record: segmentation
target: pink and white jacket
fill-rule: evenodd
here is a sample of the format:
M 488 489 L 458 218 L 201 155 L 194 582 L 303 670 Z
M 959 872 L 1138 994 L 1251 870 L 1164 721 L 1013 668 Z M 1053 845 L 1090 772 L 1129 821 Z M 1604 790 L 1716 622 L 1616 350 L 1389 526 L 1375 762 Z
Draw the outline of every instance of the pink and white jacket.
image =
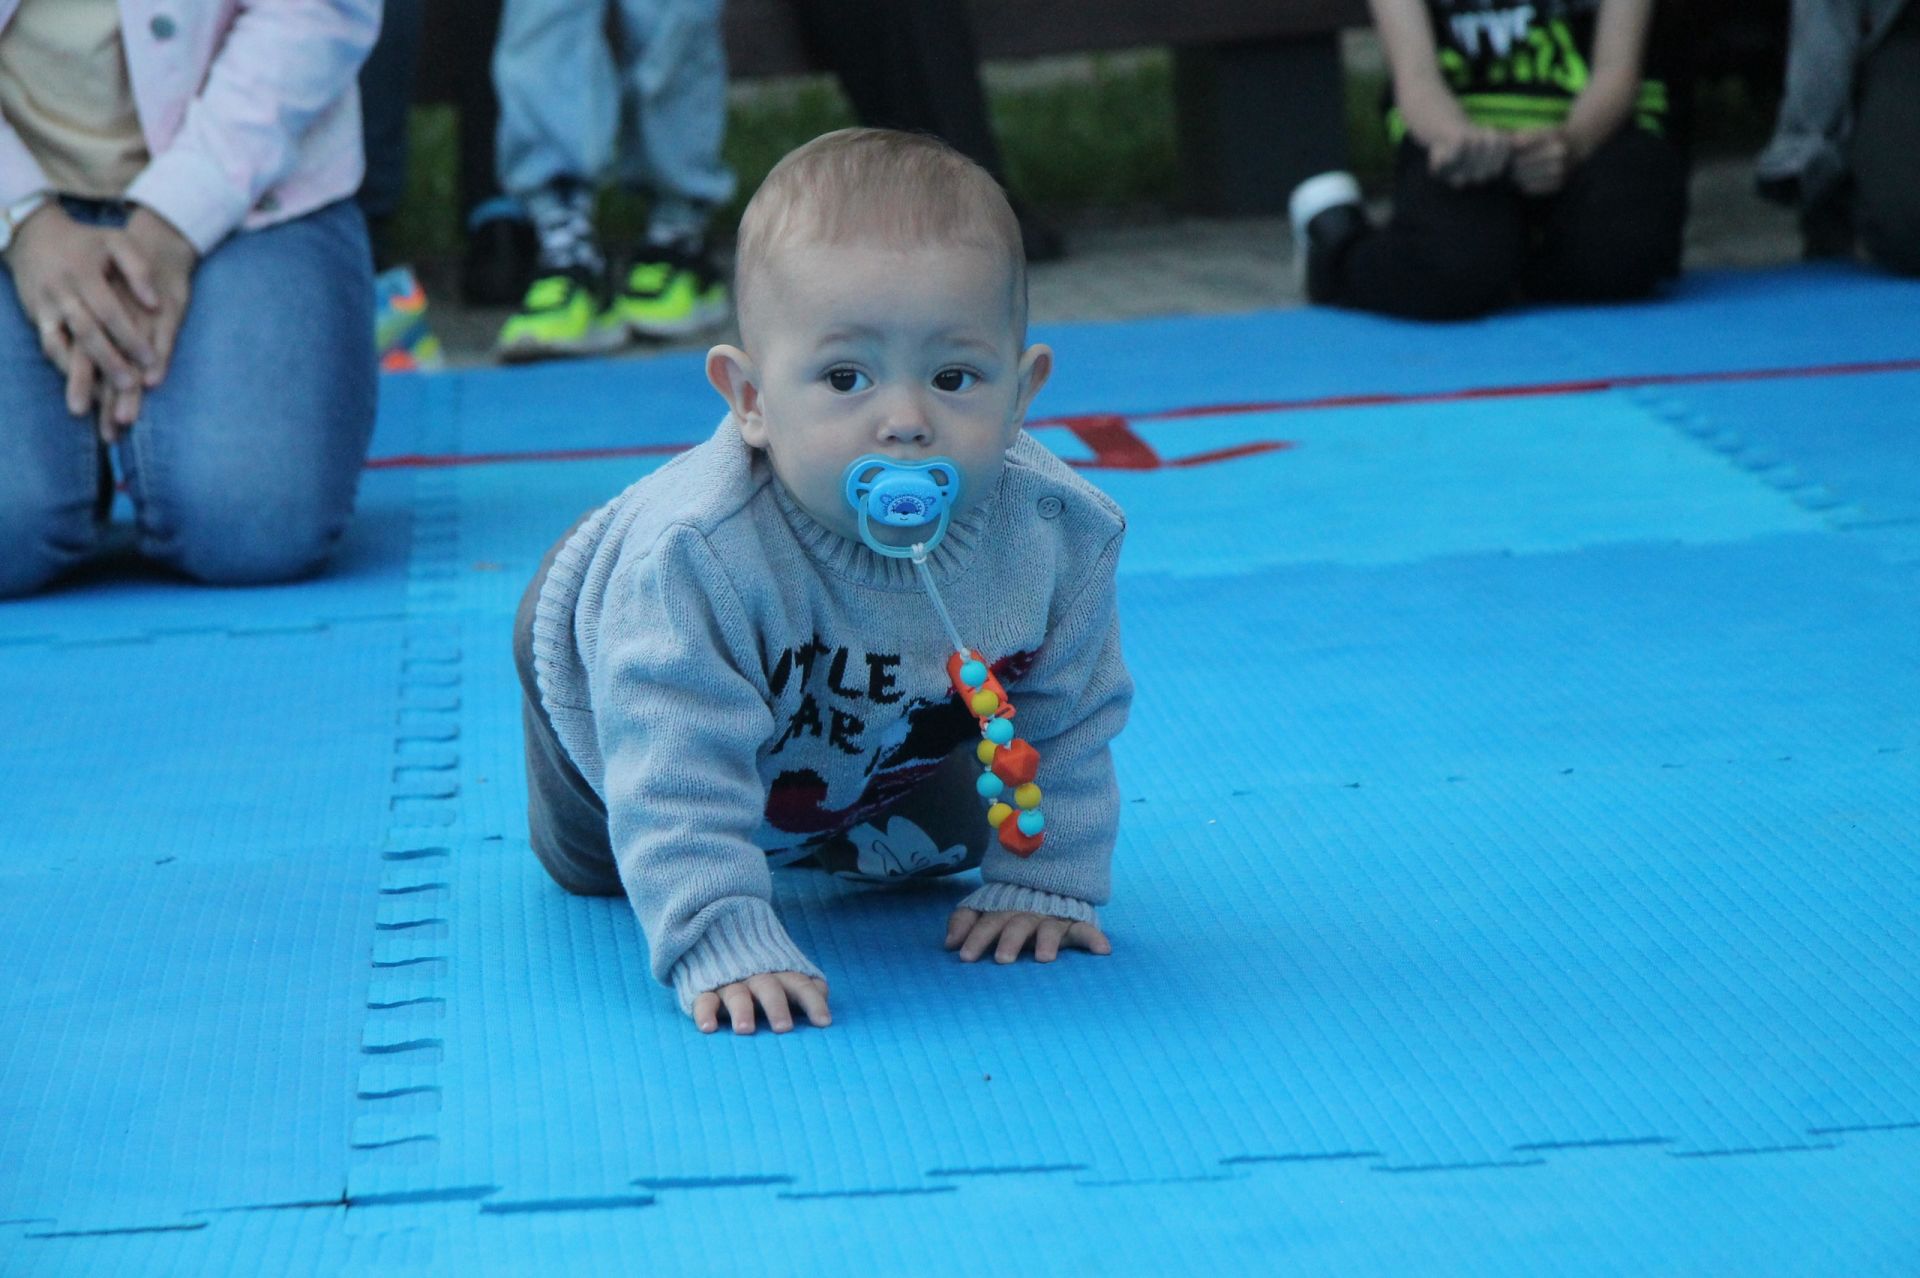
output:
M 203 255 L 237 228 L 253 229 L 298 217 L 355 192 L 364 169 L 356 76 L 378 33 L 382 0 L 119 0 L 126 59 L 138 116 L 152 159 L 124 197 L 151 208 L 187 236 Z M 0 206 L 51 186 L 14 129 L 0 117 Z M 11 20 L 21 0 L 0 0 L 0 30 Z

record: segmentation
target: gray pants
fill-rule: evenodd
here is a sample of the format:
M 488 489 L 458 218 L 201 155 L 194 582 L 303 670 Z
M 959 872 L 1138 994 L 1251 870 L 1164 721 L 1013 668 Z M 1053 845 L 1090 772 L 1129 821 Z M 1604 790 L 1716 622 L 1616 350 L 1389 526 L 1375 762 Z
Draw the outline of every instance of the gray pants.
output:
M 520 601 L 514 626 L 513 651 L 522 690 L 522 714 L 529 799 L 529 833 L 532 849 L 552 878 L 569 892 L 582 895 L 620 895 L 623 890 L 610 843 L 607 808 L 568 756 L 541 701 L 534 673 L 532 646 L 534 612 L 543 583 L 558 552 L 572 534 L 572 528 L 547 553 Z M 893 882 L 942 876 L 977 867 L 992 835 L 974 785 L 980 769 L 970 742 L 956 749 L 936 770 L 886 814 L 841 836 L 821 840 L 789 865 L 824 869 L 838 877 L 871 882 Z
M 570 0 L 506 0 L 491 67 L 499 95 L 498 168 L 503 188 L 522 197 L 561 177 L 594 184 L 613 161 L 613 177 L 623 185 L 643 188 L 651 195 L 649 229 L 658 240 L 704 231 L 707 211 L 731 199 L 736 180 L 721 157 L 728 102 L 720 0 L 619 0 L 617 12 L 621 38 L 616 48 L 608 42 L 606 6 Z
M 605 806 L 566 753 L 556 735 L 537 689 L 532 650 L 534 613 L 543 583 L 557 554 L 575 529 L 571 529 L 548 550 L 519 604 L 513 634 L 513 654 L 522 690 L 522 714 L 529 799 L 529 831 L 532 848 L 553 879 L 569 892 L 582 895 L 619 895 L 623 891 L 612 852 Z

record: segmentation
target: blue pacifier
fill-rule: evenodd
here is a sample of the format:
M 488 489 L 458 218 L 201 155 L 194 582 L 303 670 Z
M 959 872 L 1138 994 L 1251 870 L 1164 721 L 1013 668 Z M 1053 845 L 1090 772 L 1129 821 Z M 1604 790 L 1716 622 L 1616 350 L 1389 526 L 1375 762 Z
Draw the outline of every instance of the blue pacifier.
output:
M 846 469 L 843 489 L 847 502 L 858 512 L 860 538 L 871 549 L 890 558 L 911 558 L 930 552 L 945 533 L 960 489 L 960 474 L 952 462 L 941 457 L 910 465 L 880 455 L 870 454 L 854 460 Z M 914 546 L 899 547 L 883 544 L 872 535 L 870 521 L 897 528 L 918 528 L 935 523 L 932 533 Z

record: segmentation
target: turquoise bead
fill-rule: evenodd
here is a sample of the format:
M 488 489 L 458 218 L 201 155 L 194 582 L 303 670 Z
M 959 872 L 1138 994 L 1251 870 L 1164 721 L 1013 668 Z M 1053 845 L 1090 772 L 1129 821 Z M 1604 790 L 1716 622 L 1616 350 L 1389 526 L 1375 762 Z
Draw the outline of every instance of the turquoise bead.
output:
M 1014 737 L 1014 728 L 1010 721 L 1004 718 L 995 718 L 986 725 L 985 732 L 986 737 L 998 745 L 1007 745 Z
M 977 660 L 971 660 L 964 663 L 960 669 L 961 680 L 970 688 L 977 688 L 983 685 L 988 677 L 988 670 L 985 664 Z
M 998 797 L 1004 789 L 1004 782 L 996 775 L 989 771 L 982 774 L 975 786 L 982 797 L 990 799 Z
M 1017 818 L 1018 829 L 1024 834 L 1031 836 L 1040 834 L 1044 828 L 1045 824 L 1044 818 L 1040 809 L 1030 809 L 1020 813 Z

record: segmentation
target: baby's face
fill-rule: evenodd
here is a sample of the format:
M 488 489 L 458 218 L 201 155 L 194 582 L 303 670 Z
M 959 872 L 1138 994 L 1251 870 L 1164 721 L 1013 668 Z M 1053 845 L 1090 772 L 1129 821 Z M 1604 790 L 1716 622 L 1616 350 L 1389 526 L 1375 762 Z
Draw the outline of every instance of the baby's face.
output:
M 714 348 L 708 372 L 732 403 L 748 444 L 765 449 L 775 473 L 814 519 L 850 538 L 858 537 L 858 517 L 843 497 L 844 471 L 855 458 L 876 453 L 907 464 L 945 456 L 961 471 L 960 515 L 992 491 L 1033 396 L 1050 371 L 1051 354 L 1043 345 L 1020 350 L 1015 326 L 1009 264 L 985 247 L 937 246 L 897 249 L 801 243 L 784 247 L 767 265 L 754 294 L 752 351 Z M 739 377 L 753 393 L 729 394 L 715 363 L 724 357 L 740 362 Z M 911 538 L 891 530 L 878 534 L 903 543 Z

